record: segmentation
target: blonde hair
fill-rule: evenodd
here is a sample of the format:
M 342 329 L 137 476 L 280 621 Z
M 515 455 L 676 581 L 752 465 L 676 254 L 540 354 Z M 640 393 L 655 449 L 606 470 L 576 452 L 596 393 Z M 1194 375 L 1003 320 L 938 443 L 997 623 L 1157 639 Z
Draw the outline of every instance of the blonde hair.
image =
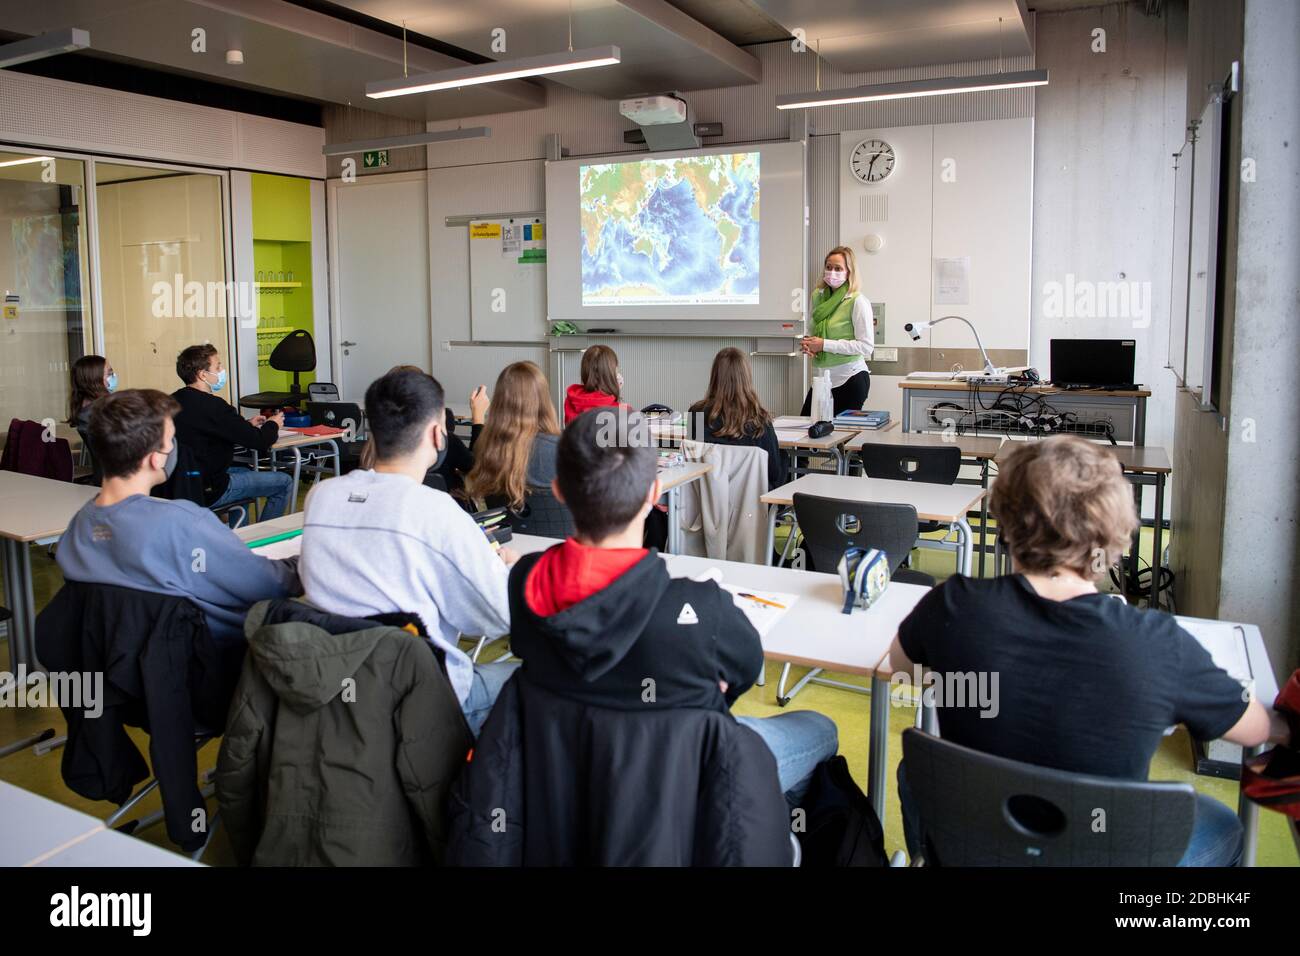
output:
M 839 255 L 844 259 L 846 268 L 846 280 L 845 285 L 847 289 L 846 295 L 856 294 L 859 290 L 859 281 L 856 266 L 855 256 L 851 248 L 842 245 L 835 247 L 829 251 L 823 261 L 823 273 L 830 256 Z M 826 290 L 829 294 L 832 290 L 827 286 L 823 275 L 818 281 L 816 288 Z
M 527 488 L 526 474 L 534 440 L 538 434 L 558 435 L 560 431 L 556 411 L 550 396 L 547 382 L 540 368 L 534 362 L 522 361 L 507 366 L 497 378 L 486 423 L 474 446 L 474 465 L 465 480 L 466 493 L 475 498 L 504 497 L 514 509 L 522 508 Z
M 1061 435 L 1042 440 L 1019 443 L 1001 466 L 991 493 L 990 506 L 1018 570 L 1041 573 L 1064 567 L 1091 581 L 1101 575 L 1119 559 L 1139 523 L 1132 492 L 1117 458 L 1104 447 L 1077 436 Z

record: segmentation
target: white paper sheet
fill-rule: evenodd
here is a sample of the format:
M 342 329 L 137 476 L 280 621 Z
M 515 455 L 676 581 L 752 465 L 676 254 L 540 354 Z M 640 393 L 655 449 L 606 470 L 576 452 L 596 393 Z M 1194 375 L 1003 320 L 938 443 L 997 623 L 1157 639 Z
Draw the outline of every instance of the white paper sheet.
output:
M 746 615 L 761 637 L 765 636 L 788 611 L 798 599 L 797 595 L 788 593 L 764 591 L 738 585 L 724 584 L 720 586 L 732 593 L 734 602 Z M 743 593 L 754 597 L 741 597 Z
M 302 536 L 298 535 L 294 537 L 275 542 L 253 549 L 253 553 L 271 559 L 279 559 L 297 556 L 301 553 Z
M 943 304 L 964 305 L 969 303 L 970 257 L 934 258 L 934 276 L 935 304 Z
M 1230 623 L 1204 621 L 1179 618 L 1179 624 L 1193 636 L 1210 654 L 1216 664 L 1234 678 L 1244 682 L 1252 680 L 1243 632 Z

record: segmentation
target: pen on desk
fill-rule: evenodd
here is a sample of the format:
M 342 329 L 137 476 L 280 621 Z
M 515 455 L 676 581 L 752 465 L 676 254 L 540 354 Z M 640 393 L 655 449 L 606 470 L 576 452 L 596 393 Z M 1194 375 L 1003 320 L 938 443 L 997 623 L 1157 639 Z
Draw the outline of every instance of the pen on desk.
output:
M 780 609 L 786 609 L 785 605 L 759 597 L 753 594 L 741 592 L 739 596 L 743 598 L 747 598 L 761 604 Z

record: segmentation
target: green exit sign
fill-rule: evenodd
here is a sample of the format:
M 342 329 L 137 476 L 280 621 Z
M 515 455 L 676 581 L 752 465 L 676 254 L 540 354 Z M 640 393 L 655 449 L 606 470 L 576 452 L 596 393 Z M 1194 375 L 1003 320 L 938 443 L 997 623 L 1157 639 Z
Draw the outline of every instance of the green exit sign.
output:
M 368 169 L 373 168 L 385 167 L 389 165 L 389 154 L 388 150 L 380 150 L 376 151 L 368 151 L 363 153 L 363 167 Z

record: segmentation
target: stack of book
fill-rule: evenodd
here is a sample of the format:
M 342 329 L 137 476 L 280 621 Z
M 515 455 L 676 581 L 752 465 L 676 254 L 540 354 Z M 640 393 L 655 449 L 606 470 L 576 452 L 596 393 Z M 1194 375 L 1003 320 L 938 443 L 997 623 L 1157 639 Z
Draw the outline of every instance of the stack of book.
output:
M 834 418 L 833 424 L 837 428 L 877 430 L 888 425 L 890 420 L 890 413 L 886 410 L 879 411 L 865 410 L 844 410 Z

